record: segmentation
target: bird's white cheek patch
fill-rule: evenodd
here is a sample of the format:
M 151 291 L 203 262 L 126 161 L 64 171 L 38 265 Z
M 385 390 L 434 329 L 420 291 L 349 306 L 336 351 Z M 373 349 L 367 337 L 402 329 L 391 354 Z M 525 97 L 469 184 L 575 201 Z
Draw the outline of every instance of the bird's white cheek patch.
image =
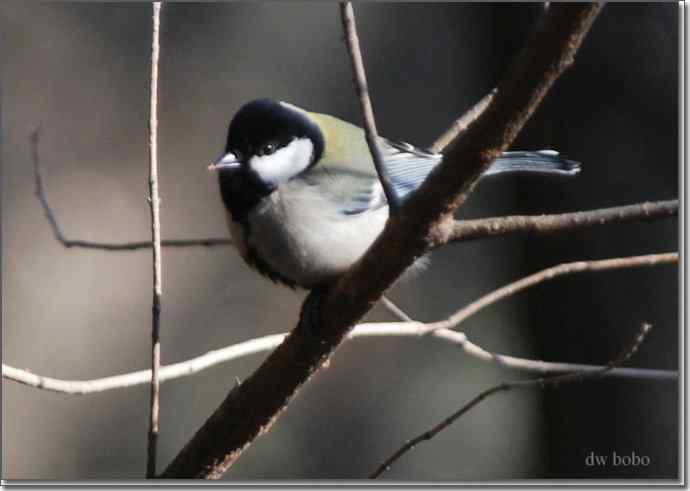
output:
M 286 181 L 295 176 L 307 168 L 311 161 L 313 150 L 313 145 L 311 141 L 305 137 L 301 139 L 295 139 L 286 146 L 269 155 L 252 157 L 249 161 L 250 167 L 255 171 L 264 182 L 275 184 Z

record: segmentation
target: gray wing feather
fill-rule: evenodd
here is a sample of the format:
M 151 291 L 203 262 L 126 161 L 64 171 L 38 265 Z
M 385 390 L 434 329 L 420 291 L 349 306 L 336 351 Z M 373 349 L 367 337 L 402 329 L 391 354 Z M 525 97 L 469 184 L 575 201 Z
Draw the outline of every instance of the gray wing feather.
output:
M 404 199 L 419 187 L 442 159 L 442 154 L 433 153 L 402 142 L 394 142 L 381 137 L 379 141 L 385 168 L 399 198 Z M 340 168 L 337 173 L 337 178 L 325 183 L 323 179 L 318 179 L 320 185 L 326 185 L 331 188 L 328 192 L 333 195 L 343 215 L 352 215 L 377 209 L 387 204 L 385 195 L 376 174 L 356 171 L 350 171 Z M 562 158 L 559 153 L 553 150 L 519 151 L 504 152 L 481 177 L 513 172 L 524 172 L 563 175 L 576 175 L 580 170 L 580 163 Z
M 433 153 L 413 147 L 408 144 L 391 142 L 387 140 L 383 140 L 385 144 L 383 151 L 386 169 L 399 197 L 404 199 L 407 195 L 418 188 L 442 159 L 442 155 Z M 483 177 L 506 173 L 522 172 L 571 176 L 578 174 L 582 168 L 579 163 L 562 157 L 556 150 L 541 150 L 539 151 L 515 151 L 505 152 L 484 172 Z
M 442 155 L 423 150 L 406 143 L 400 143 L 381 138 L 381 149 L 385 167 L 397 195 L 402 199 L 421 185 L 426 178 L 442 159 Z
M 381 185 L 372 165 L 371 172 L 363 172 L 338 166 L 337 169 L 319 168 L 305 175 L 305 179 L 319 185 L 324 193 L 331 195 L 344 215 L 351 215 L 374 210 L 388 204 Z M 433 169 L 442 160 L 442 155 L 429 152 L 414 147 L 406 143 L 393 142 L 381 137 L 379 143 L 386 171 L 398 196 L 402 199 L 419 187 Z
M 500 157 L 496 159 L 488 170 L 484 173 L 482 177 L 494 175 L 509 172 L 524 172 L 571 176 L 576 175 L 581 169 L 580 163 L 562 158 L 559 153 L 553 150 L 541 150 L 539 151 L 516 151 L 504 152 Z
M 318 186 L 320 194 L 329 198 L 337 209 L 339 214 L 346 215 L 352 215 L 379 208 L 387 203 L 376 173 L 367 173 L 345 168 L 330 169 L 326 168 L 318 168 L 313 171 L 304 175 L 301 179 L 310 186 Z

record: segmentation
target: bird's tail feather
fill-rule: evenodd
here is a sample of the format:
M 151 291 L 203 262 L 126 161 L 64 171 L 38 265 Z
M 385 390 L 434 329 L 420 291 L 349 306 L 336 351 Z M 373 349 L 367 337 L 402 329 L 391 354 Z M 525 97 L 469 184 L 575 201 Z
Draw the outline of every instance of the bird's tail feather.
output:
M 504 152 L 501 157 L 497 158 L 489 168 L 483 175 L 488 176 L 512 172 L 518 172 L 551 174 L 569 176 L 573 176 L 579 173 L 581 169 L 580 163 L 575 161 L 565 159 L 557 152 L 553 150 L 543 150 L 539 151 L 516 151 Z

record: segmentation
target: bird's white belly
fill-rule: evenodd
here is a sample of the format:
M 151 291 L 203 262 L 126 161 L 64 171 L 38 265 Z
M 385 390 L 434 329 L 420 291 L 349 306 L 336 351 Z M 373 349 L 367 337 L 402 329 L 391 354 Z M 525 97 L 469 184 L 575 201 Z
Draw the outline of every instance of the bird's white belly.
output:
M 278 191 L 270 196 L 250 214 L 250 230 L 246 245 L 255 251 L 268 265 L 282 276 L 304 287 L 312 287 L 323 283 L 346 270 L 363 255 L 384 228 L 388 215 L 388 208 L 384 206 L 376 210 L 352 215 L 339 214 L 329 201 L 303 191 L 294 195 L 282 195 Z

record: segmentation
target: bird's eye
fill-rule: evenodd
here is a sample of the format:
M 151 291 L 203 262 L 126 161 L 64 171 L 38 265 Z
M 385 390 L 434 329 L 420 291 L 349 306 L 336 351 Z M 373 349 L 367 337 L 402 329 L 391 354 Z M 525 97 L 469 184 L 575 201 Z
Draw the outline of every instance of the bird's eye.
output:
M 272 142 L 270 142 L 263 145 L 260 150 L 260 154 L 263 155 L 269 155 L 273 154 L 276 150 L 276 144 Z

